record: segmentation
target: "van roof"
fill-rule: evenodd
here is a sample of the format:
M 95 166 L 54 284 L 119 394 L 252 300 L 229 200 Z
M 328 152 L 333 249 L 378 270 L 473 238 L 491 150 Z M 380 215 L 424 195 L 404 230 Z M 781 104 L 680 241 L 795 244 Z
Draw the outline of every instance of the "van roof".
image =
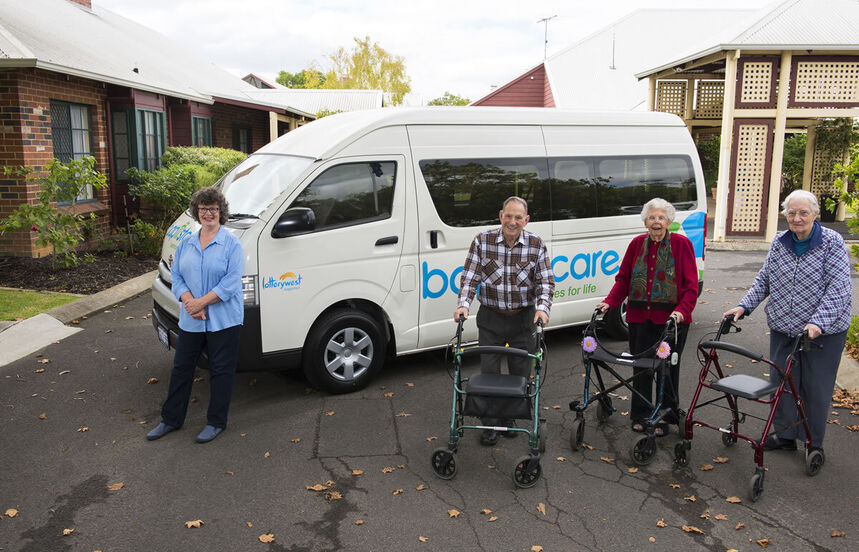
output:
M 401 125 L 508 125 L 617 126 L 665 126 L 686 127 L 681 119 L 673 114 L 655 112 L 603 111 L 581 111 L 547 108 L 473 107 L 434 107 L 395 107 L 356 111 L 327 116 L 305 125 L 278 138 L 260 149 L 257 153 L 288 154 L 311 157 L 315 159 L 326 159 L 359 137 L 379 128 Z

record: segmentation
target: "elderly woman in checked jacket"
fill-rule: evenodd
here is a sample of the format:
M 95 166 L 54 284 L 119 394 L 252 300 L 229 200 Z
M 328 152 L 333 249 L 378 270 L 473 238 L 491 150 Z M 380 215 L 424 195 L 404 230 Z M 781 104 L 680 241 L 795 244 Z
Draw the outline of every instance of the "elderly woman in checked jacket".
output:
M 836 232 L 822 226 L 815 220 L 820 211 L 816 197 L 808 191 L 796 190 L 784 200 L 783 209 L 789 224 L 789 230 L 778 234 L 773 241 L 764 265 L 738 306 L 724 314 L 737 317 L 750 314 L 769 296 L 765 310 L 770 331 L 770 358 L 780 366 L 784 366 L 794 339 L 804 331 L 823 348 L 806 351 L 793 375 L 795 383 L 804 402 L 811 434 L 811 447 L 821 451 L 834 384 L 852 315 L 850 264 L 843 238 Z M 775 431 L 764 443 L 765 450 L 796 450 L 796 439 L 805 439 L 804 427 L 798 423 L 798 411 L 791 400 L 781 400 L 776 411 L 773 424 Z M 780 377 L 778 373 L 770 373 L 773 382 Z

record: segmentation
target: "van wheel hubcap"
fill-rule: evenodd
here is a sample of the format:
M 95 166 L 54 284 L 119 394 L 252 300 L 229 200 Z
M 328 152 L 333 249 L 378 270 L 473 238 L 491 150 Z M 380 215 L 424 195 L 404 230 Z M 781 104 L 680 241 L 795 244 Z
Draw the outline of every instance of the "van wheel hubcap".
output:
M 368 334 L 359 328 L 349 327 L 341 330 L 333 334 L 326 345 L 324 363 L 327 371 L 331 377 L 341 381 L 350 381 L 361 376 L 369 367 L 372 363 L 374 350 L 372 340 Z

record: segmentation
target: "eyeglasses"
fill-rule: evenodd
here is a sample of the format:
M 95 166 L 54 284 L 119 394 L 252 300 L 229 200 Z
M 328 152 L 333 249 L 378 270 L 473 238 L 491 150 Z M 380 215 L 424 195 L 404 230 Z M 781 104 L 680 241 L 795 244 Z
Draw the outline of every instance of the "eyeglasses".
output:
M 794 210 L 790 210 L 785 213 L 788 218 L 794 218 L 798 217 L 799 218 L 804 219 L 808 218 L 811 214 L 811 212 L 807 210 L 800 210 L 798 211 Z
M 199 213 L 207 213 L 212 214 L 220 212 L 218 207 L 199 207 L 198 210 Z
M 665 222 L 668 221 L 668 217 L 661 215 L 651 215 L 647 216 L 647 221 L 661 221 Z

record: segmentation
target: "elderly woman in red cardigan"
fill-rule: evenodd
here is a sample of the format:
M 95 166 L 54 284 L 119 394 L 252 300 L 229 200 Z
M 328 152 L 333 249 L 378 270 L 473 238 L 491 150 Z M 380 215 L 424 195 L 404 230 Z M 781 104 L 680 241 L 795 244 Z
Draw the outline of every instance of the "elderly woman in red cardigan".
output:
M 655 428 L 655 435 L 664 436 L 667 432 L 667 423 L 679 423 L 675 412 L 679 407 L 679 356 L 684 347 L 698 292 L 698 274 L 692 242 L 683 235 L 668 232 L 676 214 L 673 205 L 664 199 L 654 198 L 645 204 L 640 215 L 648 232 L 635 237 L 628 247 L 609 295 L 595 306 L 603 312 L 619 307 L 628 298 L 626 319 L 629 327 L 629 347 L 632 354 L 644 352 L 659 340 L 669 317 L 673 317 L 678 325 L 676 346 L 671 345 L 678 356 L 670 371 L 671 382 L 666 382 L 663 406 L 674 409 Z M 645 425 L 652 412 L 653 380 L 644 368 L 633 368 L 633 393 L 630 412 L 633 431 L 645 432 Z

